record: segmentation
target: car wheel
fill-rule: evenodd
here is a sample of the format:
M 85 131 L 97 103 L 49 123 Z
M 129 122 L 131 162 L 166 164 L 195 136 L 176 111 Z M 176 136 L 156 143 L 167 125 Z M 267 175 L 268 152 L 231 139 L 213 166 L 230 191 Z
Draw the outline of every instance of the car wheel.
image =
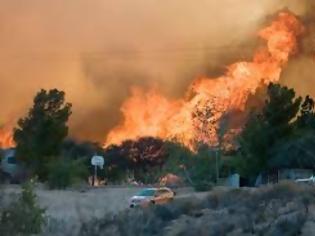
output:
M 131 203 L 130 208 L 134 208 L 135 207 L 133 203 L 132 205 Z
M 155 205 L 155 201 L 153 200 L 151 200 L 150 203 L 150 205 Z

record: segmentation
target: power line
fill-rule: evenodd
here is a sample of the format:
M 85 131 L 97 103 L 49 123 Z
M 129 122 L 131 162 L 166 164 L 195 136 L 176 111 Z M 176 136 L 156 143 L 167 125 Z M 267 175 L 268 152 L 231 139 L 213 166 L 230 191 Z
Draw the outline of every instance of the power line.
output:
M 200 58 L 200 55 L 212 56 L 221 55 L 222 52 L 229 56 L 229 52 L 242 49 L 241 57 L 248 54 L 252 52 L 252 49 L 239 46 L 220 46 L 216 47 L 184 47 L 168 49 L 137 50 L 122 50 L 94 51 L 90 51 L 75 53 L 66 53 L 44 52 L 13 53 L 5 54 L 0 55 L 0 60 L 20 60 L 24 59 L 33 60 L 43 60 L 47 61 L 49 60 L 70 61 L 87 60 L 91 59 L 98 60 L 127 60 L 136 58 L 138 60 L 144 59 L 146 60 L 167 59 L 167 57 L 174 57 L 178 56 L 182 60 L 204 60 L 204 58 Z

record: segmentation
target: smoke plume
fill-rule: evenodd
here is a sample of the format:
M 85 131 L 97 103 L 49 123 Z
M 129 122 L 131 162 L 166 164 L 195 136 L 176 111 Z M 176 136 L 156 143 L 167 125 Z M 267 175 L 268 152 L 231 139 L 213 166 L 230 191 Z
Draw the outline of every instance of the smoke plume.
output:
M 282 76 L 282 82 L 296 88 L 299 93 L 315 95 L 315 90 L 309 84 L 313 84 L 315 29 L 313 14 L 315 4 L 308 0 L 236 0 L 204 0 L 200 1 L 186 0 L 159 1 L 155 0 L 101 0 L 97 1 L 79 0 L 30 0 L 26 1 L 12 0 L 0 0 L 0 75 L 1 99 L 0 122 L 4 125 L 8 124 L 13 125 L 18 117 L 25 115 L 35 93 L 41 88 L 57 88 L 65 91 L 69 102 L 73 102 L 74 110 L 70 123 L 72 136 L 81 139 L 91 139 L 97 141 L 103 141 L 109 129 L 118 124 L 121 118 L 119 109 L 122 103 L 130 94 L 130 87 L 136 85 L 144 88 L 155 87 L 169 98 L 177 98 L 183 95 L 191 81 L 200 76 L 216 77 L 224 72 L 227 65 L 236 60 L 246 60 L 251 57 L 254 49 L 259 43 L 256 32 L 278 11 L 286 8 L 301 17 L 307 28 L 307 34 L 300 46 L 301 53 L 290 61 Z

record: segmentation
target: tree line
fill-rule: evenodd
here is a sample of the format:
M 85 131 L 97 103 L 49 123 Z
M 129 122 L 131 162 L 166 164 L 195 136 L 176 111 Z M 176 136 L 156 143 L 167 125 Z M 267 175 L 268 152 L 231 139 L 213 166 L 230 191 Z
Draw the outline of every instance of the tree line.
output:
M 50 187 L 65 187 L 82 178 L 86 179 L 92 172 L 90 161 L 91 156 L 95 154 L 103 155 L 105 159 L 105 169 L 100 171 L 101 176 L 111 182 L 122 182 L 129 178 L 144 183 L 158 182 L 159 178 L 168 173 L 172 173 L 181 177 L 188 183 L 198 186 L 202 185 L 209 186 L 217 181 L 217 167 L 222 176 L 232 172 L 237 172 L 243 176 L 252 179 L 262 172 L 274 169 L 287 168 L 301 168 L 314 169 L 315 163 L 315 124 L 314 101 L 310 96 L 303 97 L 297 97 L 294 90 L 278 84 L 271 84 L 265 88 L 265 100 L 261 105 L 252 109 L 241 132 L 235 139 L 236 149 L 228 154 L 223 148 L 219 150 L 219 168 L 218 164 L 218 151 L 201 143 L 194 153 L 180 144 L 151 137 L 144 137 L 137 140 L 127 140 L 120 145 L 113 145 L 104 149 L 96 143 L 88 142 L 79 143 L 68 138 L 69 129 L 67 124 L 72 113 L 72 104 L 66 102 L 64 92 L 56 89 L 39 91 L 33 101 L 33 105 L 25 117 L 20 119 L 14 131 L 14 140 L 16 144 L 16 152 L 18 160 L 29 170 L 31 176 L 36 176 L 41 181 L 50 183 Z M 221 142 L 224 134 L 219 133 Z M 220 123 L 229 123 L 228 119 Z

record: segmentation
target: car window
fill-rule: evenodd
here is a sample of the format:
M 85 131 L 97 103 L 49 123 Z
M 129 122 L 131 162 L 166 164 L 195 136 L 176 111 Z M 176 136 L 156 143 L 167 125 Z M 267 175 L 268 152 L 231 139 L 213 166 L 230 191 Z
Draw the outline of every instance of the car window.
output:
M 143 190 L 136 195 L 138 196 L 154 196 L 156 192 L 154 189 L 146 189 L 144 190 Z

